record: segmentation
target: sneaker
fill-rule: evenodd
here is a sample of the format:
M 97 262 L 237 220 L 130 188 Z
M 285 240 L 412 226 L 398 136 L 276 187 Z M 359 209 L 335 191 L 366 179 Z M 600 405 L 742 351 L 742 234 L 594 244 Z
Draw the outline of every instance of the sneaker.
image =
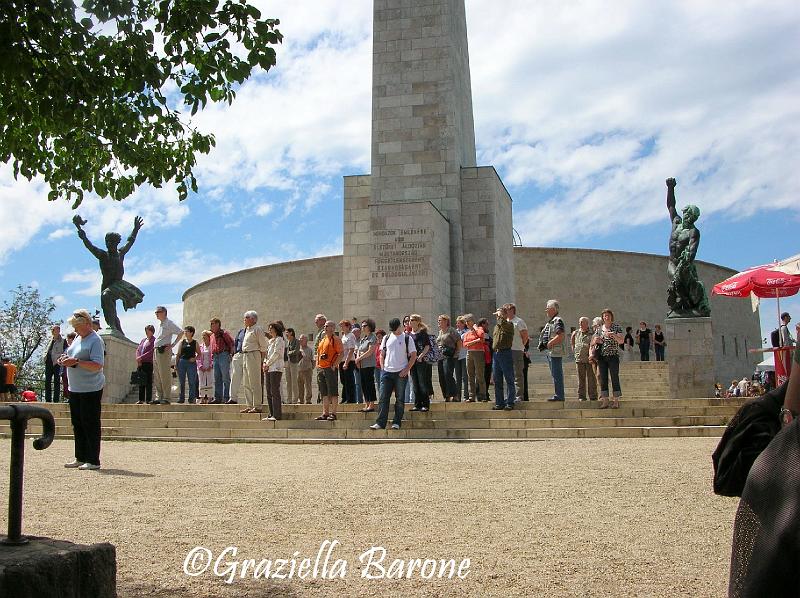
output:
M 400 430 L 400 425 L 398 424 L 392 424 L 391 427 L 392 430 Z
M 230 399 L 230 400 L 225 401 L 225 404 L 237 404 L 237 401 L 235 400 Z
M 513 410 L 513 406 L 511 405 L 506 405 L 504 408 L 504 410 Z
M 74 460 L 65 464 L 64 465 L 65 468 L 79 468 L 85 464 L 86 463 L 76 460 L 78 459 L 72 459 Z
M 265 418 L 262 418 L 262 421 L 277 421 L 277 419 L 276 418 L 272 416 L 269 416 Z
M 429 411 L 429 409 L 424 407 L 420 409 L 421 412 L 425 412 Z
M 138 401 L 135 404 L 139 405 L 144 404 L 144 401 L 140 401 L 142 400 Z
M 504 407 L 496 405 L 492 407 L 492 410 L 503 410 L 504 408 Z
M 420 411 L 421 409 L 417 407 L 414 407 L 409 410 L 411 411 Z
M 549 402 L 563 402 L 564 400 L 563 398 L 559 398 L 555 396 L 554 396 L 546 400 Z
M 77 468 L 80 470 L 99 470 L 101 465 L 89 463 L 84 463 Z
M 377 423 L 370 426 L 369 425 L 369 429 L 376 430 L 384 429 Z

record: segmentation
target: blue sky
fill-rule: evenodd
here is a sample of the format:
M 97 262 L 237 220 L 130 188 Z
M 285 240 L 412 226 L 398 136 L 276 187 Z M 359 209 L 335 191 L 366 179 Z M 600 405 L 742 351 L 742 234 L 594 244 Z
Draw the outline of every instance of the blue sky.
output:
M 466 0 L 478 163 L 495 165 L 514 199 L 514 222 L 526 245 L 604 248 L 665 254 L 669 225 L 664 204 L 666 176 L 678 177 L 678 204 L 695 203 L 702 209 L 700 259 L 739 269 L 799 253 L 800 125 L 800 10 L 796 2 L 727 3 L 722 1 L 578 2 Z M 137 213 L 146 223 L 126 262 L 126 277 L 147 294 L 139 310 L 120 315 L 127 333 L 137 339 L 155 304 L 166 304 L 179 316 L 181 292 L 203 279 L 234 270 L 293 259 L 342 253 L 342 176 L 370 171 L 371 1 L 352 0 L 345 11 L 333 0 L 292 3 L 287 0 L 261 4 L 263 14 L 280 18 L 285 41 L 278 51 L 278 67 L 255 75 L 241 90 L 233 106 L 213 106 L 194 120 L 201 129 L 216 134 L 217 148 L 198 163 L 199 193 L 179 204 L 173 190 L 144 188 L 121 204 L 89 197 L 77 212 L 89 221 L 87 232 L 97 245 L 110 229 L 127 236 Z M 46 295 L 55 296 L 60 317 L 77 307 L 98 307 L 99 274 L 95 261 L 76 238 L 68 204 L 45 201 L 47 189 L 41 181 L 15 181 L 7 164 L 0 167 L 0 293 L 20 284 L 34 284 Z M 765 335 L 774 327 L 774 302 L 764 302 Z M 781 303 L 800 320 L 800 301 L 794 297 Z

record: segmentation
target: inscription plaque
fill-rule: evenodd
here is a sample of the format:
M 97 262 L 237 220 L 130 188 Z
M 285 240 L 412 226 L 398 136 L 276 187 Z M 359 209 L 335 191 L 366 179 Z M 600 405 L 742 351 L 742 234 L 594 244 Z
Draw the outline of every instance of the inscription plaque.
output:
M 390 282 L 400 282 L 414 276 L 427 276 L 430 271 L 430 254 L 431 228 L 410 228 L 380 229 L 372 231 L 372 260 L 370 276 L 372 281 Z

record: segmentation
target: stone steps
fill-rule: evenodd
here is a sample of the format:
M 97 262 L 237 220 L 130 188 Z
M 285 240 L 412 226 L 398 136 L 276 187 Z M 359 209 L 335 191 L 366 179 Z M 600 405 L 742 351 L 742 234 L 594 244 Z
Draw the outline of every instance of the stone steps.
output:
M 409 421 L 435 419 L 464 420 L 509 418 L 524 419 L 570 419 L 618 417 L 677 417 L 689 414 L 699 416 L 729 416 L 735 413 L 736 406 L 709 406 L 690 409 L 683 407 L 630 407 L 622 403 L 621 408 L 614 410 L 604 410 L 595 408 L 555 409 L 524 409 L 518 408 L 513 411 L 500 413 L 482 405 L 477 406 L 473 409 L 441 411 L 433 410 L 427 413 L 406 411 L 404 418 Z M 253 414 L 154 411 L 150 412 L 131 412 L 103 410 L 103 423 L 121 420 L 127 420 L 151 423 L 177 421 L 183 425 L 191 427 L 236 425 L 242 422 L 259 421 L 263 415 Z M 284 421 L 313 422 L 321 410 L 290 412 L 285 405 L 283 416 Z M 338 411 L 338 421 L 372 421 L 375 417 L 375 413 L 367 414 L 355 411 Z M 66 412 L 55 415 L 56 425 L 70 425 L 70 419 Z
M 495 428 L 618 427 L 646 426 L 651 427 L 713 425 L 725 425 L 734 413 L 723 413 L 696 415 L 648 416 L 636 416 L 603 412 L 604 416 L 559 418 L 505 417 L 499 413 L 490 418 L 413 418 L 404 420 L 404 427 L 414 429 L 472 429 Z M 145 420 L 133 418 L 103 418 L 102 427 L 107 430 L 144 428 L 151 429 L 221 430 L 225 429 L 240 430 L 296 429 L 329 430 L 362 429 L 374 423 L 375 417 L 364 418 L 340 419 L 333 422 L 302 419 L 289 419 L 273 422 L 254 418 L 237 421 L 211 420 L 155 419 Z M 70 421 L 60 417 L 56 422 L 57 430 L 69 429 Z M 31 423 L 29 430 L 34 433 L 40 430 L 40 425 Z
M 276 422 L 261 421 L 261 415 L 239 413 L 239 405 L 200 405 L 178 404 L 152 406 L 111 404 L 103 405 L 103 439 L 232 442 L 332 442 L 355 443 L 367 442 L 524 440 L 555 438 L 637 438 L 663 436 L 719 436 L 743 400 L 717 399 L 689 399 L 679 400 L 639 398 L 624 400 L 619 410 L 597 409 L 597 403 L 570 401 L 561 404 L 537 401 L 518 404 L 513 411 L 493 411 L 490 403 L 433 403 L 429 412 L 413 412 L 406 409 L 402 430 L 369 430 L 375 419 L 375 413 L 361 414 L 359 405 L 339 405 L 337 422 L 315 421 L 320 405 L 284 405 L 284 420 Z M 55 418 L 58 438 L 69 438 L 71 429 L 68 406 L 64 404 L 49 404 Z M 9 436 L 9 428 L 7 422 L 0 422 L 0 436 Z M 34 434 L 41 430 L 40 424 L 32 421 L 27 432 Z
M 246 443 L 316 444 L 326 443 L 347 444 L 365 444 L 407 442 L 445 442 L 528 441 L 553 439 L 604 438 L 706 437 L 720 437 L 726 426 L 694 426 L 689 427 L 662 427 L 558 428 L 519 430 L 458 429 L 454 430 L 347 430 L 340 432 L 333 431 L 295 430 L 287 429 L 270 431 L 269 436 L 248 434 L 244 431 L 231 431 L 229 435 L 208 437 L 200 435 L 180 436 L 174 428 L 170 436 L 159 435 L 147 436 L 144 429 L 137 429 L 127 436 L 122 429 L 112 434 L 104 434 L 103 440 L 138 441 Z M 70 439 L 72 435 L 56 434 L 57 439 Z

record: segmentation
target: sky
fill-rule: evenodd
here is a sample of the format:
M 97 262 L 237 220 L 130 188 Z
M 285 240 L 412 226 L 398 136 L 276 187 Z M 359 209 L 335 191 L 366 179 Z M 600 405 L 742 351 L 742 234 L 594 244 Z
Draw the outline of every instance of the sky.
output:
M 798 254 L 800 219 L 800 5 L 794 0 L 648 0 L 570 0 L 466 0 L 478 165 L 494 165 L 513 197 L 514 225 L 526 246 L 598 248 L 666 254 L 670 225 L 665 206 L 665 178 L 677 177 L 677 205 L 698 204 L 702 239 L 697 259 L 741 269 Z M 217 147 L 197 160 L 198 193 L 179 203 L 174 188 L 143 187 L 123 203 L 88 197 L 78 210 L 91 241 L 102 247 L 104 233 L 117 230 L 126 240 L 137 214 L 146 222 L 125 262 L 126 278 L 147 295 L 136 311 L 119 310 L 124 331 L 137 341 L 157 304 L 167 305 L 174 321 L 181 322 L 181 295 L 188 287 L 211 277 L 249 267 L 342 253 L 342 177 L 370 171 L 372 1 L 365 0 L 256 1 L 264 16 L 280 18 L 284 42 L 277 49 L 277 67 L 253 74 L 232 105 L 210 106 L 193 120 L 200 129 L 215 134 Z M 0 163 L 0 301 L 17 285 L 33 285 L 57 304 L 56 317 L 64 318 L 78 307 L 99 308 L 100 273 L 96 261 L 81 244 L 71 222 L 74 213 L 65 201 L 47 202 L 47 186 L 40 180 L 14 179 L 10 166 Z M 775 301 L 762 303 L 763 337 L 776 326 Z M 800 298 L 782 300 L 781 306 L 800 320 Z

